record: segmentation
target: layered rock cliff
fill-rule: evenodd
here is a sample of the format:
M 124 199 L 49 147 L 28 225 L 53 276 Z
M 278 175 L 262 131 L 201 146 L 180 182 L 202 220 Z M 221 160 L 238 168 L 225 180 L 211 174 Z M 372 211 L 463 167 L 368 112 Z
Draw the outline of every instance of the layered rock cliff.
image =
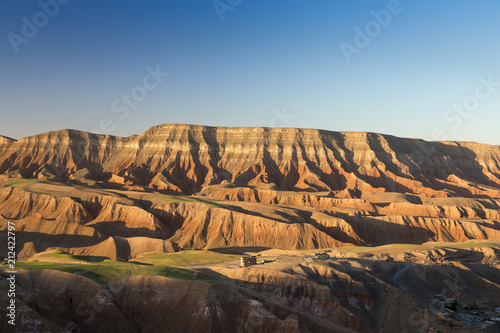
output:
M 421 243 L 429 241 L 466 241 L 472 239 L 500 239 L 500 147 L 481 144 L 452 142 L 428 142 L 371 133 L 345 133 L 306 129 L 258 128 L 222 128 L 187 125 L 159 125 L 139 135 L 127 138 L 97 135 L 73 130 L 50 132 L 16 141 L 8 138 L 0 137 L 0 232 L 6 230 L 8 220 L 17 221 L 25 236 L 26 249 L 21 252 L 29 255 L 55 246 L 75 254 L 109 252 L 109 256 L 127 260 L 144 252 L 160 250 L 170 252 L 175 249 L 262 248 L 304 249 L 356 245 L 380 245 L 392 243 Z
M 101 187 L 141 188 L 179 194 L 193 194 L 210 185 L 229 183 L 238 186 L 257 186 L 273 184 L 280 190 L 305 191 L 331 191 L 335 194 L 355 196 L 364 191 L 409 193 L 429 197 L 498 197 L 500 193 L 500 147 L 466 142 L 427 142 L 415 139 L 406 139 L 372 133 L 350 132 L 332 132 L 312 129 L 274 128 L 223 128 L 188 125 L 161 125 L 149 129 L 141 135 L 127 138 L 97 135 L 73 130 L 50 132 L 14 141 L 5 139 L 0 145 L 0 173 L 45 179 L 67 180 L 90 179 L 99 182 Z
M 108 258 L 135 262 L 147 253 L 172 253 L 187 249 L 237 253 L 265 252 L 269 249 L 302 250 L 356 245 L 373 246 L 395 243 L 457 242 L 500 239 L 500 147 L 463 142 L 428 142 L 371 133 L 342 133 L 309 129 L 225 128 L 184 125 L 160 125 L 137 136 L 125 138 L 98 135 L 72 130 L 51 132 L 18 140 L 0 137 L 0 257 L 6 258 L 8 222 L 15 224 L 17 258 L 36 261 L 56 253 L 99 259 Z M 442 332 L 450 322 L 427 310 L 430 295 L 441 293 L 457 297 L 446 288 L 460 276 L 466 281 L 458 296 L 466 302 L 488 298 L 491 308 L 499 304 L 498 248 L 456 250 L 426 247 L 394 254 L 333 249 L 331 261 L 311 261 L 297 254 L 262 261 L 259 265 L 237 270 L 231 263 L 205 270 L 224 283 L 178 280 L 157 276 L 136 276 L 130 267 L 129 277 L 114 284 L 99 285 L 78 275 L 49 271 L 19 271 L 19 322 L 25 331 L 99 331 L 152 332 L 161 327 L 169 331 L 192 332 L 233 332 L 237 331 L 288 332 L 328 331 L 349 332 L 422 332 L 437 326 Z M 467 327 L 462 325 L 457 332 L 467 332 Z M 6 294 L 0 291 L 0 299 L 7 300 Z M 82 273 L 93 277 L 93 269 Z M 7 276 L 0 274 L 0 284 Z
M 79 170 L 85 170 L 89 173 L 99 175 L 102 164 L 118 151 L 122 149 L 123 145 L 130 138 L 124 138 L 99 135 L 73 130 L 61 130 L 23 138 L 17 141 L 6 139 L 0 140 L 0 173 L 6 173 L 29 178 L 50 179 L 64 182 L 72 174 Z

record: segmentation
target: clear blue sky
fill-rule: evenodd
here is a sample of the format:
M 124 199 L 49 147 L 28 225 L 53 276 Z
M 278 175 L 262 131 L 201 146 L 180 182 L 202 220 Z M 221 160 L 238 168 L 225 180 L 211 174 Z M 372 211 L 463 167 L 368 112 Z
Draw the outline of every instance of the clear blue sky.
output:
M 142 132 L 151 126 L 163 123 L 184 123 L 229 126 L 277 126 L 318 128 L 339 131 L 366 131 L 427 139 L 439 139 L 434 131 L 440 132 L 450 139 L 482 142 L 500 145 L 500 82 L 500 40 L 500 0 L 494 0 L 401 0 L 398 6 L 389 1 L 219 0 L 219 13 L 211 0 L 131 1 L 63 1 L 55 15 L 48 16 L 37 1 L 0 0 L 0 134 L 16 138 L 64 128 L 70 128 L 125 136 Z M 390 22 L 376 23 L 371 11 L 392 10 Z M 369 45 L 362 38 L 355 43 L 356 27 L 371 34 Z M 158 66 L 161 72 L 170 73 L 159 77 L 159 83 L 146 75 Z M 358 47 L 348 62 L 340 45 Z M 457 104 L 469 103 L 462 114 L 452 107 Z M 35 23 L 39 25 L 36 35 L 28 28 Z M 128 105 L 122 97 L 135 93 Z M 484 85 L 490 78 L 494 84 Z M 47 11 L 55 11 L 53 4 Z

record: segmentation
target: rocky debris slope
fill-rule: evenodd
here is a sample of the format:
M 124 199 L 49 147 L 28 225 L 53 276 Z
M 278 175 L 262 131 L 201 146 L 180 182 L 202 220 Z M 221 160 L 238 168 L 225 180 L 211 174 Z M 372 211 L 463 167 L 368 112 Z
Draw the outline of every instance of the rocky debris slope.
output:
M 208 283 L 197 281 L 177 280 L 158 276 L 134 276 L 114 284 L 100 285 L 86 278 L 72 274 L 48 270 L 38 270 L 28 271 L 20 270 L 17 276 L 17 307 L 19 311 L 16 320 L 15 332 L 155 332 L 161 331 L 176 332 L 246 332 L 253 327 L 258 328 L 260 332 L 300 332 L 298 320 L 292 316 L 277 317 L 260 303 L 244 297 L 225 285 Z M 0 327 L 10 329 L 4 307 L 0 311 Z M 0 290 L 0 300 L 8 301 L 7 295 Z M 0 283 L 6 283 L 5 276 L 0 275 Z
M 403 247 L 393 252 L 373 255 L 369 252 L 360 253 L 330 252 L 334 259 L 312 261 L 284 255 L 269 263 L 238 269 L 221 265 L 212 268 L 222 280 L 256 292 L 315 316 L 327 319 L 357 332 L 427 332 L 433 327 L 446 333 L 452 325 L 457 332 L 487 331 L 466 325 L 462 322 L 444 318 L 438 314 L 444 310 L 444 306 L 432 303 L 433 295 L 440 294 L 458 300 L 461 304 L 472 305 L 477 301 L 484 301 L 490 310 L 500 304 L 500 282 L 498 275 L 500 252 L 497 248 L 483 248 L 404 251 Z M 413 263 L 405 259 L 414 259 Z
M 295 251 L 290 251 L 264 263 L 260 263 L 265 256 L 259 259 L 259 265 L 238 269 L 230 264 L 219 264 L 200 270 L 221 280 L 215 283 L 166 278 L 159 276 L 131 276 L 111 284 L 98 284 L 82 276 L 51 270 L 19 270 L 16 281 L 18 316 L 16 330 L 27 332 L 62 332 L 66 331 L 97 332 L 157 332 L 160 326 L 163 331 L 185 332 L 429 332 L 432 327 L 446 333 L 452 326 L 454 333 L 493 332 L 500 326 L 491 326 L 489 330 L 466 324 L 462 321 L 443 318 L 444 306 L 433 301 L 433 296 L 437 294 L 456 299 L 461 305 L 471 306 L 481 300 L 490 310 L 500 304 L 500 281 L 498 276 L 500 252 L 498 247 L 481 247 L 465 249 L 433 249 L 407 250 L 403 247 L 395 247 L 386 252 L 382 246 L 373 253 L 367 252 L 352 253 L 336 250 L 329 252 L 333 258 L 326 260 L 306 260 Z M 6 323 L 5 306 L 0 311 L 0 327 L 10 327 Z M 6 273 L 0 271 L 0 285 L 6 284 Z M 9 300 L 4 292 L 0 290 L 0 300 Z
M 499 203 L 497 199 L 451 198 L 421 198 L 395 193 L 380 193 L 375 198 L 365 191 L 361 199 L 332 197 L 327 193 L 286 192 L 234 188 L 227 190 L 209 188 L 196 196 L 165 196 L 161 194 L 130 191 L 97 190 L 69 184 L 38 183 L 0 187 L 0 233 L 7 233 L 7 221 L 13 221 L 22 236 L 19 241 L 19 252 L 23 257 L 55 247 L 74 254 L 106 255 L 110 258 L 127 260 L 146 252 L 171 252 L 177 249 L 271 248 L 292 249 L 311 249 L 355 245 L 372 246 L 396 243 L 410 243 L 419 244 L 430 241 L 461 242 L 472 240 L 500 239 L 500 224 L 497 219 Z M 0 247 L 0 256 L 6 256 L 6 247 Z

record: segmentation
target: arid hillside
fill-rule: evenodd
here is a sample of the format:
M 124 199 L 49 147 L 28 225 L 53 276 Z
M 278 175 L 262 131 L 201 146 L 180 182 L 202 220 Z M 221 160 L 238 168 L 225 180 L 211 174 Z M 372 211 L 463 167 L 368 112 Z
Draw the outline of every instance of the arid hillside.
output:
M 469 243 L 460 245 L 435 243 L 417 246 L 386 246 L 378 248 L 341 248 L 329 250 L 329 259 L 314 259 L 313 251 L 269 250 L 258 253 L 257 265 L 240 268 L 237 260 L 188 266 L 196 271 L 184 269 L 185 276 L 173 276 L 171 268 L 159 266 L 162 260 L 169 261 L 180 254 L 166 254 L 160 257 L 140 257 L 132 263 L 115 262 L 89 263 L 87 257 L 47 252 L 21 264 L 17 277 L 17 303 L 20 310 L 15 329 L 6 324 L 5 308 L 0 309 L 0 327 L 6 327 L 5 332 L 158 332 L 159 328 L 167 332 L 314 332 L 365 333 L 422 332 L 491 333 L 500 331 L 500 324 L 486 319 L 495 317 L 494 308 L 500 304 L 499 243 Z M 444 298 L 457 300 L 457 308 L 448 306 L 443 302 Z M 0 285 L 6 284 L 7 274 L 0 270 Z M 202 251 L 192 251 L 192 258 L 207 256 Z M 7 294 L 1 290 L 0 301 L 8 301 Z M 153 261 L 144 262 L 145 258 L 164 258 Z M 78 266 L 77 261 L 83 261 L 87 265 Z M 157 269 L 154 275 L 151 267 Z M 467 316 L 473 320 L 463 320 Z
M 5 231 L 8 220 L 15 221 L 23 234 L 19 256 L 27 257 L 55 246 L 75 254 L 97 254 L 127 260 L 145 252 L 174 252 L 180 249 L 258 248 L 307 249 L 354 245 L 374 246 L 395 243 L 421 243 L 429 241 L 461 242 L 473 239 L 500 239 L 500 147 L 480 144 L 451 142 L 428 142 L 369 133 L 342 133 L 308 129 L 254 128 L 221 128 L 185 125 L 160 125 L 138 136 L 120 138 L 70 130 L 50 132 L 16 141 L 2 137 L 0 145 L 0 230 Z
M 350 132 L 343 133 L 309 129 L 277 128 L 223 128 L 187 125 L 161 125 L 149 129 L 141 135 L 125 138 L 97 135 L 71 130 L 51 132 L 14 141 L 7 139 L 0 140 L 0 173 L 15 176 L 73 182 L 94 183 L 102 187 L 146 189 L 167 193 L 190 194 L 197 193 L 207 186 L 225 183 L 247 187 L 266 185 L 276 186 L 280 190 L 316 192 L 331 191 L 333 195 L 359 196 L 361 192 L 391 192 L 408 193 L 426 197 L 499 197 L 500 181 L 500 147 L 466 142 L 427 142 L 415 139 L 406 139 L 372 133 Z
M 500 196 L 500 147 L 473 143 L 421 141 L 371 133 L 344 133 L 307 129 L 255 128 L 221 128 L 185 125 L 160 125 L 137 136 L 122 138 L 66 130 L 15 140 L 0 136 L 0 257 L 6 258 L 8 222 L 15 227 L 19 271 L 17 283 L 22 326 L 25 331 L 56 332 L 110 332 L 113 328 L 125 332 L 155 332 L 159 326 L 174 332 L 437 332 L 496 332 L 499 326 L 494 323 L 470 324 L 463 315 L 486 321 L 494 317 L 493 309 L 500 306 L 499 284 Z M 461 311 L 445 310 L 441 296 L 434 300 L 435 293 L 460 299 Z M 261 256 L 257 266 L 240 268 L 237 260 L 242 253 Z M 318 249 L 329 249 L 329 260 L 311 258 Z M 477 300 L 487 305 L 488 314 L 475 313 Z M 0 283 L 6 283 L 5 265 L 1 267 Z M 51 311 L 48 304 L 57 304 L 58 312 Z M 0 291 L 0 300 L 7 297 Z

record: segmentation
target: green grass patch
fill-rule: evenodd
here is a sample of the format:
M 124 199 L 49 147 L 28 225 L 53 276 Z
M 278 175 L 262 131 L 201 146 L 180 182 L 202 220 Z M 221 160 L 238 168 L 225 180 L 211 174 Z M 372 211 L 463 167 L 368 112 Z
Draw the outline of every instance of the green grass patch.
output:
M 204 203 L 205 204 L 212 208 L 223 208 L 223 205 L 207 200 L 203 199 L 196 198 L 192 198 L 198 202 Z
M 424 248 L 425 246 L 418 244 L 400 244 L 396 243 L 392 244 L 378 246 L 353 246 L 342 248 L 337 248 L 344 252 L 362 252 L 389 251 L 387 252 L 393 251 L 397 251 L 401 249 L 404 250 L 412 250 Z
M 58 259 L 58 261 L 62 261 L 72 263 L 87 262 L 91 262 L 95 261 L 90 258 L 92 257 L 81 255 L 73 255 L 60 250 L 55 251 L 57 252 L 44 254 L 44 255 L 39 257 L 39 261 L 41 259 L 49 258 L 47 259 L 55 258 L 53 259 Z
M 168 203 L 190 202 L 191 202 L 195 201 L 191 198 L 186 196 L 176 195 L 172 195 L 158 194 L 155 198 L 161 201 Z
M 49 181 L 36 178 L 31 178 L 27 179 L 21 178 L 18 178 L 14 179 L 10 179 L 6 181 L 5 186 L 10 186 L 12 187 L 25 185 L 29 184 L 42 183 L 49 183 L 47 182 Z
M 158 194 L 155 198 L 163 202 L 170 203 L 192 202 L 196 202 L 203 203 L 213 208 L 222 208 L 223 206 L 217 203 L 215 203 L 209 200 L 192 197 L 179 195 L 174 195 Z
M 133 271 L 131 267 L 121 266 L 104 266 L 95 265 L 91 267 L 94 267 L 79 274 L 94 281 L 100 284 L 105 284 L 114 283 L 129 277 L 133 275 Z
M 352 246 L 348 247 L 338 248 L 343 252 L 359 252 L 364 251 L 376 249 L 374 247 L 360 246 Z
M 111 260 L 104 257 L 100 257 L 81 255 L 73 255 L 65 252 L 61 250 L 57 250 L 51 253 L 47 253 L 38 256 L 38 260 L 37 263 L 51 262 L 64 263 L 78 264 L 87 263 L 92 265 L 97 264 L 104 266 L 117 266 L 130 265 L 130 263 L 115 260 Z M 32 263 L 34 261 L 26 261 Z
M 430 247 L 428 245 L 414 244 L 407 244 L 395 243 L 393 244 L 389 244 L 381 246 L 375 247 L 375 249 L 386 250 L 401 250 L 406 251 L 413 250 L 426 249 Z
M 399 251 L 408 251 L 415 250 L 426 249 L 430 250 L 436 248 L 461 248 L 484 247 L 500 247 L 500 245 L 493 243 L 472 242 L 470 243 L 452 243 L 440 245 L 412 244 L 401 244 L 397 243 L 380 246 L 373 247 L 359 246 L 354 246 L 342 248 L 337 248 L 341 251 L 346 252 L 376 252 L 380 253 L 380 251 L 384 252 Z
M 170 278 L 188 280 L 199 281 L 203 281 L 209 283 L 216 283 L 220 282 L 219 280 L 206 274 L 202 273 L 192 270 L 176 267 L 160 266 L 146 266 L 142 265 L 133 269 L 132 274 L 137 276 L 140 275 L 157 275 Z
M 224 254 L 211 251 L 202 251 L 189 250 L 176 253 L 154 253 L 144 254 L 133 260 L 140 262 L 150 263 L 156 266 L 160 265 L 165 266 L 178 266 L 200 264 L 220 262 L 235 260 L 239 259 L 241 255 Z
M 442 245 L 437 245 L 433 247 L 438 248 L 463 248 L 482 247 L 500 247 L 500 245 L 499 244 L 489 243 L 476 242 L 472 242 L 470 243 L 458 243 Z
M 24 268 L 29 267 L 36 266 L 34 267 L 41 266 L 45 266 L 50 267 L 59 265 L 63 265 L 59 262 L 55 262 L 37 261 L 21 261 L 17 260 L 15 266 L 17 267 L 15 268 L 26 269 Z
M 192 270 L 177 267 L 161 266 L 144 265 L 133 263 L 121 262 L 110 260 L 90 264 L 67 264 L 55 262 L 42 262 L 20 261 L 16 263 L 16 268 L 29 270 L 44 269 L 49 269 L 69 273 L 81 275 L 94 281 L 101 284 L 105 284 L 114 283 L 130 276 L 142 276 L 146 275 L 161 276 L 170 278 L 205 282 L 210 283 L 218 283 L 218 280 L 208 275 Z

